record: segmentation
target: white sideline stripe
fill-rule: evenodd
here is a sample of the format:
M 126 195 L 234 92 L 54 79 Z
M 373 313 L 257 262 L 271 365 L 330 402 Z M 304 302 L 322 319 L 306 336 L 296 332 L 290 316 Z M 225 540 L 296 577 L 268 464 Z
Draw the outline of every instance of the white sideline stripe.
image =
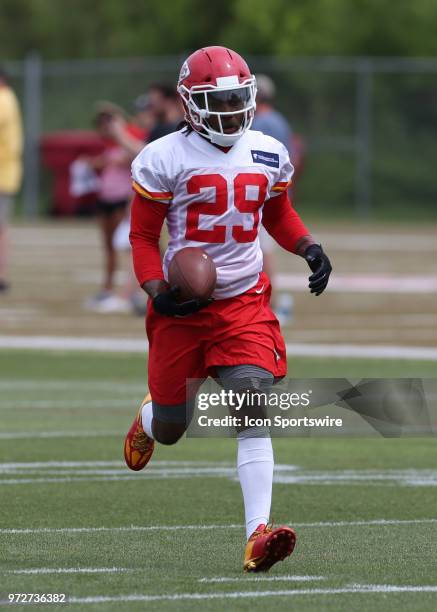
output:
M 121 601 L 166 601 L 189 600 L 234 599 L 265 597 L 281 597 L 325 595 L 331 595 L 351 593 L 398 593 L 402 592 L 411 593 L 437 592 L 437 585 L 425 585 L 419 586 L 411 585 L 372 585 L 351 585 L 350 587 L 338 588 L 326 588 L 286 590 L 252 591 L 245 591 L 214 593 L 182 593 L 171 595 L 126 595 L 116 596 L 72 597 L 68 599 L 68 603 L 107 603 Z
M 0 432 L 0 440 L 15 439 L 34 439 L 57 438 L 88 438 L 101 437 L 124 436 L 120 431 L 101 430 L 91 431 L 83 430 L 85 431 L 52 431 L 30 432 Z
M 396 250 L 417 252 L 437 250 L 437 245 L 432 234 L 426 232 L 419 234 L 408 234 L 407 232 L 387 233 L 383 231 L 373 232 L 366 228 L 359 232 L 348 232 L 349 226 L 345 232 L 332 231 L 328 228 L 321 230 L 319 236 L 324 246 L 330 244 L 330 249 L 367 251 L 372 250 Z M 10 230 L 15 243 L 20 245 L 20 249 L 32 249 L 36 247 L 45 248 L 50 251 L 54 246 L 89 248 L 96 251 L 98 244 L 98 234 L 94 229 L 81 227 L 60 228 L 51 223 L 51 225 L 26 227 L 14 225 Z M 422 225 L 420 227 L 429 230 L 429 226 Z
M 232 577 L 225 577 L 205 578 L 199 579 L 198 583 L 217 583 L 240 582 L 252 582 L 275 581 L 305 582 L 326 580 L 326 577 L 322 576 L 298 575 L 286 575 L 282 576 L 254 576 Z
M 360 233 L 351 234 L 329 233 L 322 232 L 324 246 L 329 247 L 329 250 L 346 251 L 358 251 L 362 252 L 377 251 L 422 252 L 437 251 L 437 243 L 433 237 L 426 234 L 421 236 L 417 235 L 415 237 L 404 234 L 374 234 L 370 233 L 366 234 Z
M 315 344 L 287 343 L 286 348 L 289 356 L 299 356 L 341 358 L 348 357 L 358 358 L 409 359 L 437 361 L 437 347 L 382 345 L 326 344 Z M 0 336 L 0 348 L 19 348 L 40 350 L 83 351 L 134 353 L 148 353 L 148 346 L 145 340 L 78 337 L 26 336 Z
M 289 356 L 298 356 L 340 358 L 363 358 L 424 360 L 437 361 L 437 348 L 431 347 L 409 346 L 383 345 L 365 345 L 343 344 L 297 344 L 286 344 L 286 349 Z
M 335 274 L 331 279 L 329 285 L 329 293 L 362 293 L 395 294 L 422 294 L 427 295 L 437 293 L 437 276 L 416 276 L 377 274 L 364 274 L 348 275 Z M 278 289 L 291 289 L 295 292 L 308 292 L 308 277 L 304 274 L 277 274 L 274 278 L 274 282 Z
M 237 479 L 235 466 L 228 463 L 215 464 L 211 462 L 155 462 L 145 471 L 140 474 L 132 474 L 122 462 L 103 462 L 81 461 L 59 462 L 20 463 L 0 463 L 0 485 L 15 485 L 48 483 L 104 481 L 111 482 L 166 479 L 177 478 L 227 478 L 233 480 Z M 322 486 L 400 486 L 413 487 L 422 486 L 433 487 L 437 486 L 437 469 L 396 469 L 376 470 L 372 469 L 356 470 L 307 470 L 296 465 L 276 464 L 273 482 L 281 484 L 294 484 Z
M 3 573 L 10 574 L 27 574 L 31 575 L 36 574 L 72 574 L 76 573 L 83 574 L 106 573 L 113 573 L 132 572 L 137 570 L 131 568 L 121 568 L 114 567 L 110 568 L 35 568 L 27 569 L 9 570 Z
M 162 482 L 163 477 L 167 479 L 177 479 L 185 476 L 180 473 L 173 473 L 166 474 L 162 472 L 155 472 L 147 476 L 140 476 L 128 473 L 124 475 L 83 477 L 75 476 L 68 477 L 36 478 L 6 479 L 0 480 L 0 485 L 44 484 L 54 484 L 75 482 L 77 483 L 100 482 L 117 482 L 147 480 L 161 480 Z M 205 474 L 199 473 L 187 473 L 185 477 L 205 477 Z M 212 474 L 206 474 L 207 477 Z
M 148 350 L 148 344 L 145 338 L 140 340 L 134 339 L 116 339 L 118 338 L 85 337 L 34 336 L 0 336 L 0 348 L 13 348 L 57 350 L 64 351 L 76 351 L 117 352 L 146 353 Z
M 114 383 L 102 381 L 93 381 L 69 380 L 45 381 L 31 379 L 19 379 L 17 380 L 0 380 L 0 389 L 23 390 L 32 390 L 36 389 L 53 390 L 70 390 L 79 391 L 89 390 L 106 391 L 113 396 L 115 392 L 123 393 L 137 391 L 142 391 L 144 395 L 146 391 L 146 384 L 141 385 L 137 383 Z
M 42 410 L 47 409 L 71 409 L 80 408 L 84 409 L 95 408 L 123 408 L 127 406 L 139 404 L 138 396 L 128 397 L 122 397 L 115 399 L 110 398 L 106 399 L 88 399 L 86 398 L 78 400 L 36 400 L 32 399 L 20 400 L 3 400 L 0 404 L 0 410 L 7 409 L 22 409 L 33 410 L 38 409 Z
M 104 460 L 100 461 L 56 461 L 34 462 L 16 462 L 0 463 L 0 469 L 32 468 L 71 467 L 107 467 L 111 466 L 120 467 L 125 467 L 125 462 L 120 460 Z M 232 467 L 232 463 L 201 461 L 202 462 L 192 461 L 162 460 L 153 460 L 153 466 L 166 466 L 192 466 L 196 467 L 209 466 L 218 467 L 223 466 L 228 467 Z M 289 465 L 286 467 L 292 469 L 298 467 Z
M 192 525 L 165 525 L 143 526 L 99 527 L 85 527 L 51 528 L 47 527 L 37 528 L 0 528 L 0 534 L 11 535 L 61 533 L 78 533 L 135 532 L 174 531 L 182 530 L 243 529 L 243 524 L 228 524 Z M 299 522 L 285 521 L 294 527 L 299 528 L 351 527 L 358 526 L 396 526 L 422 524 L 437 524 L 437 518 L 428 518 L 426 519 L 379 519 L 356 521 Z

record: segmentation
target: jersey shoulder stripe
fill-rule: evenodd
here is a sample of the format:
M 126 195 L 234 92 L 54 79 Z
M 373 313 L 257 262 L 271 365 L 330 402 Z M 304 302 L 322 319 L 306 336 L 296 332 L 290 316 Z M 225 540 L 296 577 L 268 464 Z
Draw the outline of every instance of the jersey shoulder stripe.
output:
M 280 193 L 285 191 L 291 186 L 292 182 L 291 180 L 287 181 L 284 181 L 275 183 L 272 188 L 272 191 L 278 192 Z
M 135 181 L 132 181 L 133 189 L 142 196 L 148 199 L 152 200 L 156 200 L 163 201 L 170 200 L 173 198 L 173 194 L 170 192 L 155 192 L 149 191 L 145 189 Z

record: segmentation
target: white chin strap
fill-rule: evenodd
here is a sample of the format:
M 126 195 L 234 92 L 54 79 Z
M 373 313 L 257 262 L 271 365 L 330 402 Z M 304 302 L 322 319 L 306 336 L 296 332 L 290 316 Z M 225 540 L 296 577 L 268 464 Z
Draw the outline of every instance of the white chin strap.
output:
M 208 137 L 212 143 L 222 146 L 231 146 L 237 142 L 245 132 L 239 131 L 234 134 L 220 134 L 212 130 L 208 135 Z

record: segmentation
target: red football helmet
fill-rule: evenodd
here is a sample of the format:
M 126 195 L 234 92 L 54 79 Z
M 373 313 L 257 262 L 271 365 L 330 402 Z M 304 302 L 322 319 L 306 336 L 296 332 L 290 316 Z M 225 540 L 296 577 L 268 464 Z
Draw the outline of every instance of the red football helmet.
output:
M 231 146 L 250 128 L 256 107 L 256 81 L 243 58 L 235 52 L 224 47 L 216 46 L 201 48 L 189 56 L 182 66 L 179 77 L 177 89 L 182 98 L 185 111 L 185 118 L 192 128 L 214 143 L 223 146 Z M 240 119 L 239 128 L 235 122 L 235 118 L 238 114 Z M 227 125 L 229 121 L 233 121 L 232 125 Z

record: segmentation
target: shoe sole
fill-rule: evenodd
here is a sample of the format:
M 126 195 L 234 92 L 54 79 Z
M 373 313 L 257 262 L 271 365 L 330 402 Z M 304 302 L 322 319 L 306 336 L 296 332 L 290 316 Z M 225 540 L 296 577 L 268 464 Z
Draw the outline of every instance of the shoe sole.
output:
M 272 536 L 266 543 L 266 555 L 259 561 L 253 562 L 254 567 L 247 567 L 246 572 L 266 572 L 276 563 L 283 560 L 292 554 L 296 543 L 296 535 L 292 529 L 278 528 Z

